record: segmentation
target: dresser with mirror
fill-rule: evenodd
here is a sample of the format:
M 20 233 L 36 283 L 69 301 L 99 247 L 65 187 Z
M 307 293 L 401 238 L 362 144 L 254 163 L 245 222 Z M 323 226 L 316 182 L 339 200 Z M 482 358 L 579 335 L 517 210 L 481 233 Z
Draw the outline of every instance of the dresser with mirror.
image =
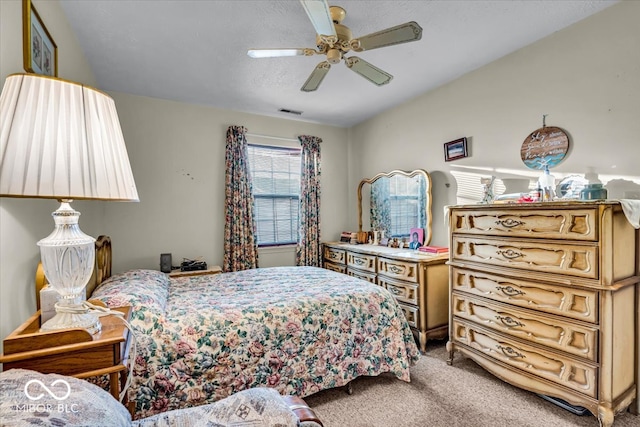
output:
M 340 242 L 323 242 L 323 259 L 325 268 L 362 279 L 385 288 L 394 295 L 419 343 L 421 351 L 425 352 L 427 340 L 446 338 L 448 329 L 448 254 L 430 254 L 406 247 L 391 247 L 380 244 L 388 239 L 409 242 L 411 229 L 423 229 L 423 245 L 428 245 L 432 236 L 431 191 L 431 182 L 429 174 L 424 169 L 407 172 L 395 170 L 387 173 L 381 173 L 361 181 L 357 190 L 359 231 L 370 232 L 367 243 L 359 244 Z M 374 231 L 378 232 L 377 238 L 373 238 Z

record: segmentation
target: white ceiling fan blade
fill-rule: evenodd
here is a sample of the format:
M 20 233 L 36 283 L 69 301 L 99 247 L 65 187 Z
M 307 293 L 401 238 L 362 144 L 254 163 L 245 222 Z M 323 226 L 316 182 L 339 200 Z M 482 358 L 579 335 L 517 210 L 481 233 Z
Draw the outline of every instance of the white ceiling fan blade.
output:
M 336 36 L 335 28 L 331 16 L 329 6 L 326 0 L 300 0 L 300 1 L 308 16 L 317 34 L 328 36 Z
M 280 48 L 278 49 L 249 49 L 247 53 L 249 57 L 256 58 L 280 57 L 297 56 L 311 56 L 316 53 L 313 49 L 305 48 Z
M 301 86 L 301 91 L 308 92 L 314 91 L 318 88 L 325 76 L 328 72 L 331 66 L 327 61 L 324 61 L 318 64 L 302 87 Z
M 422 35 L 422 28 L 416 22 L 412 21 L 403 24 L 360 37 L 351 41 L 351 46 L 353 50 L 358 52 L 409 42 L 420 40 Z
M 392 80 L 393 76 L 367 62 L 357 57 L 353 56 L 345 59 L 345 63 L 349 68 L 373 83 L 379 86 L 385 85 Z

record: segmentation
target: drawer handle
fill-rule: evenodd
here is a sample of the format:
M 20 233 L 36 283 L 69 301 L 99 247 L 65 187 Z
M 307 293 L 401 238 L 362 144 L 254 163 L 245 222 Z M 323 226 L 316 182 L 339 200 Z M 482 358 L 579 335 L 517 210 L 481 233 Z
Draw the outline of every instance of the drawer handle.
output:
M 505 258 L 510 259 L 514 259 L 525 256 L 523 254 L 512 249 L 509 249 L 505 251 L 497 251 L 497 254 L 501 255 Z
M 398 274 L 400 274 L 402 273 L 402 269 L 394 265 L 390 265 L 389 268 L 390 272 Z
M 509 285 L 510 286 L 497 286 L 496 289 L 501 292 L 508 296 L 526 295 L 524 294 L 526 293 L 518 289 L 516 289 Z
M 364 265 L 365 263 L 366 262 L 362 259 L 356 258 L 355 257 L 354 262 L 359 265 Z
M 502 351 L 502 352 L 506 357 L 513 358 L 526 358 L 526 356 L 516 351 L 512 348 L 507 346 L 507 347 L 499 345 L 497 345 L 497 348 Z
M 510 327 L 517 327 L 515 326 L 523 327 L 526 325 L 525 324 L 515 320 L 509 316 L 498 316 L 500 315 L 496 316 L 496 319 L 500 320 L 505 326 Z
M 387 288 L 395 295 L 400 295 L 403 293 L 400 290 L 394 287 L 389 287 L 391 288 Z
M 337 259 L 338 257 L 339 256 L 335 253 L 330 253 L 330 258 L 333 259 Z
M 509 218 L 510 219 L 502 220 L 497 220 L 496 223 L 497 225 L 501 225 L 507 228 L 511 228 L 526 224 L 522 221 Z

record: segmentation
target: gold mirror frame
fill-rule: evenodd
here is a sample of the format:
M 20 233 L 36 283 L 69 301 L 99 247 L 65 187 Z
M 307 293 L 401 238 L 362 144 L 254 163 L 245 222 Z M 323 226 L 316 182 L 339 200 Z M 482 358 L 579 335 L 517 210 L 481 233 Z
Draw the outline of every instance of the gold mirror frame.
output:
M 390 178 L 396 175 L 400 175 L 409 178 L 417 176 L 423 176 L 426 184 L 426 200 L 425 205 L 426 219 L 426 223 L 424 227 L 424 245 L 428 245 L 430 243 L 432 235 L 432 217 L 431 208 L 432 204 L 431 185 L 430 175 L 424 170 L 418 169 L 410 172 L 407 172 L 399 170 L 395 170 L 385 173 L 380 173 L 371 178 L 364 178 L 359 184 L 357 192 L 358 198 L 358 211 L 359 231 L 363 231 L 363 220 L 362 193 L 362 189 L 365 184 L 372 184 L 379 179 L 385 177 Z

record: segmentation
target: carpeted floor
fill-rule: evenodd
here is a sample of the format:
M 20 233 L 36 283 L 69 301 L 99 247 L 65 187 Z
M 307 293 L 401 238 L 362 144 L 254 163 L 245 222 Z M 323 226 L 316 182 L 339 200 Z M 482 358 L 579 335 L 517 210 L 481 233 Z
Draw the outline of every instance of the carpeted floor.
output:
M 428 341 L 427 352 L 421 358 L 417 365 L 411 368 L 411 383 L 405 383 L 386 373 L 378 377 L 363 377 L 352 381 L 353 395 L 348 395 L 343 388 L 323 391 L 304 399 L 314 409 L 326 427 L 406 427 L 566 427 L 573 426 L 598 427 L 598 420 L 592 415 L 577 416 L 531 393 L 512 386 L 496 378 L 469 359 L 457 352 L 453 366 L 446 365 L 445 341 Z M 640 427 L 640 417 L 625 412 L 616 416 L 613 427 Z

